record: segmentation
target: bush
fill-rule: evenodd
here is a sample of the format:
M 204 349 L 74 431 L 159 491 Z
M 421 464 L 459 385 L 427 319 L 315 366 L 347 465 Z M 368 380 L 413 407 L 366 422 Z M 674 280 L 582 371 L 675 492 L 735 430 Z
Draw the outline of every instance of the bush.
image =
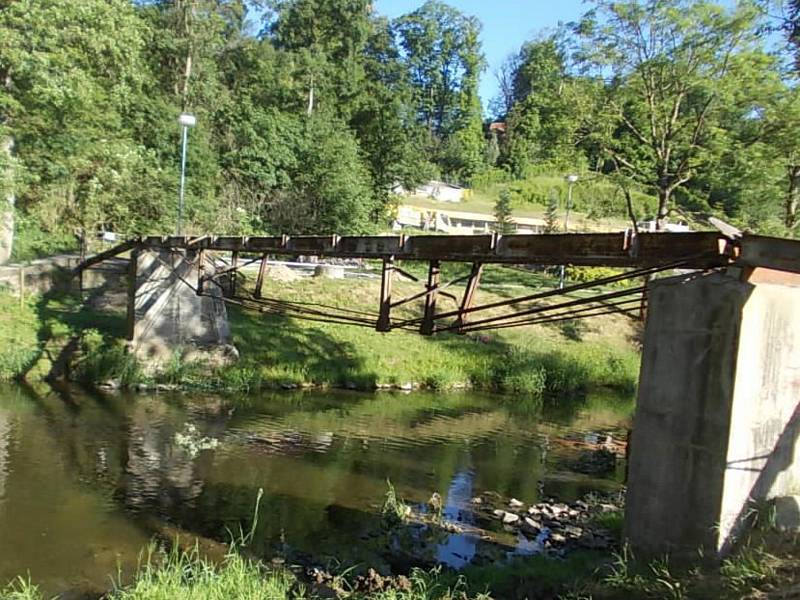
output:
M 129 353 L 126 344 L 121 340 L 108 340 L 98 331 L 94 329 L 88 329 L 82 335 L 80 341 L 81 355 L 75 367 L 74 375 L 77 380 L 89 384 L 94 384 L 105 381 L 114 380 L 124 387 L 133 385 L 141 381 L 142 375 L 140 367 L 135 357 Z

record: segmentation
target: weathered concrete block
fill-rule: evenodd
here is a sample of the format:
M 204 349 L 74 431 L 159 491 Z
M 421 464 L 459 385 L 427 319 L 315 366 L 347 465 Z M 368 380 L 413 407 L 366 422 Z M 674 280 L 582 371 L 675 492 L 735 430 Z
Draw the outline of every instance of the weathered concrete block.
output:
M 749 283 L 725 274 L 699 274 L 656 281 L 649 288 L 649 305 L 638 400 L 632 439 L 626 518 L 626 534 L 633 546 L 643 552 L 694 551 L 702 546 L 722 554 L 730 549 L 745 524 L 751 502 L 789 493 L 800 481 L 800 451 L 797 441 L 800 430 L 800 287 L 787 278 L 783 283 Z
M 191 251 L 144 250 L 133 253 L 131 267 L 132 283 L 129 300 L 129 338 L 138 357 L 159 361 L 170 356 L 175 349 L 189 347 L 211 348 L 230 344 L 230 334 L 225 306 L 219 287 L 211 284 L 205 285 L 205 292 L 203 296 L 197 294 L 199 253 Z M 206 261 L 205 275 L 213 274 L 213 265 Z
M 775 525 L 780 531 L 789 532 L 800 532 L 800 496 L 797 495 L 793 496 L 784 496 L 776 498 L 774 502 L 775 518 Z
M 322 264 L 315 267 L 314 277 L 332 279 L 345 279 L 345 270 L 343 266 Z

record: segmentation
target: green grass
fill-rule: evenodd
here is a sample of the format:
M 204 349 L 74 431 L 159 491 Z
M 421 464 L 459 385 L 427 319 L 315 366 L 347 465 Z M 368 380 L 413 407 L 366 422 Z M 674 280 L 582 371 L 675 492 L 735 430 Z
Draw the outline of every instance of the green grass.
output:
M 117 587 L 105 597 L 111 600 L 312 600 L 330 597 L 326 594 L 317 594 L 288 570 L 266 569 L 263 564 L 231 551 L 221 564 L 215 564 L 202 558 L 196 550 L 188 552 L 173 551 L 167 555 L 151 547 L 146 554 L 144 562 L 130 585 Z M 392 589 L 371 593 L 347 593 L 348 598 L 370 600 L 468 600 L 472 598 L 490 600 L 488 595 L 469 595 L 462 579 L 442 576 L 438 570 L 427 572 L 416 570 L 408 578 L 408 584 L 402 589 Z M 45 600 L 38 589 L 27 580 L 20 579 L 0 592 L 0 600 Z
M 377 332 L 373 329 L 298 320 L 275 314 L 261 314 L 230 306 L 228 310 L 233 339 L 242 357 L 236 364 L 223 368 L 206 368 L 203 364 L 186 360 L 184 350 L 178 347 L 157 373 L 146 375 L 127 352 L 124 340 L 125 314 L 122 306 L 100 311 L 81 304 L 75 296 L 30 297 L 21 308 L 16 297 L 0 292 L 0 343 L 9 350 L 0 357 L 0 379 L 40 379 L 54 372 L 70 350 L 73 354 L 69 363 L 71 378 L 90 384 L 114 379 L 125 387 L 140 383 L 161 383 L 192 389 L 243 391 L 299 386 L 334 387 L 368 390 L 381 386 L 408 386 L 439 390 L 468 388 L 505 392 L 522 397 L 577 394 L 593 388 L 609 387 L 629 392 L 636 387 L 639 356 L 631 341 L 636 337 L 635 324 L 625 317 L 611 314 L 590 322 L 527 326 L 519 329 L 465 336 L 449 333 L 424 338 L 414 331 Z M 264 291 L 267 296 L 375 312 L 379 290 L 379 281 L 336 281 L 310 278 L 289 284 L 268 280 Z M 556 282 L 548 273 L 493 267 L 487 269 L 477 302 L 490 302 L 551 288 Z M 420 299 L 395 310 L 394 319 L 418 317 L 422 310 Z M 415 294 L 422 284 L 400 280 L 395 284 L 395 298 Z M 457 277 L 465 273 L 465 265 L 447 265 L 445 277 Z M 441 311 L 456 307 L 450 300 L 441 298 Z M 464 287 L 452 286 L 451 291 L 459 295 Z

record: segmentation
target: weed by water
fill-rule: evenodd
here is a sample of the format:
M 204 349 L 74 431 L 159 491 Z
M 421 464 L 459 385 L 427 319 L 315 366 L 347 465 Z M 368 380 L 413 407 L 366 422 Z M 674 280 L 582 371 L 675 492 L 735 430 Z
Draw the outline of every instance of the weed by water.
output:
M 382 513 L 385 523 L 391 527 L 396 526 L 406 521 L 411 513 L 411 507 L 408 505 L 398 496 L 394 487 L 390 480 L 387 480 L 387 491 L 382 509 Z
M 5 600 L 41 600 L 42 597 L 38 587 L 31 583 L 30 578 L 19 577 L 13 581 L 4 589 L 0 589 L 0 599 Z
M 107 339 L 97 330 L 91 329 L 85 331 L 81 337 L 80 345 L 81 349 L 81 356 L 75 366 L 74 376 L 79 381 L 91 384 L 111 380 L 116 380 L 124 387 L 134 385 L 142 380 L 142 371 L 135 357 L 129 353 L 125 345 L 121 340 Z

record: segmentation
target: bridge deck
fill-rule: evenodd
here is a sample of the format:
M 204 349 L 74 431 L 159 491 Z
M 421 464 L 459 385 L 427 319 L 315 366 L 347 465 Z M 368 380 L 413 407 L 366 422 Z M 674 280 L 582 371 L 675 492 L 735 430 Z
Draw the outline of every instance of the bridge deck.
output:
M 716 232 L 680 233 L 645 233 L 634 236 L 625 232 L 616 233 L 580 234 L 453 236 L 311 236 L 247 237 L 208 236 L 196 237 L 147 237 L 140 240 L 143 246 L 152 248 L 199 249 L 259 254 L 292 255 L 296 256 L 309 255 L 333 258 L 349 258 L 468 262 L 488 264 L 531 264 L 630 267 L 649 267 L 680 262 L 689 268 L 705 268 L 727 265 L 735 256 L 735 249 L 728 239 Z

